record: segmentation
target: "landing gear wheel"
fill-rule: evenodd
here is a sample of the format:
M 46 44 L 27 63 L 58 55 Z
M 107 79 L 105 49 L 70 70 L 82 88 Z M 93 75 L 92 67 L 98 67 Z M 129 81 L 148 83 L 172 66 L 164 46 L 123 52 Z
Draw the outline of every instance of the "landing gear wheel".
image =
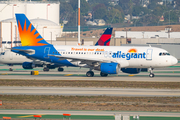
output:
M 44 72 L 48 72 L 49 70 L 49 68 L 45 67 L 43 69 Z
M 88 71 L 86 74 L 87 77 L 93 77 L 94 76 L 94 72 L 92 71 Z
M 64 71 L 64 68 L 58 68 L 59 73 L 60 72 Z
M 155 77 L 154 76 L 154 73 L 150 73 L 149 76 L 151 78 Z
M 108 74 L 100 72 L 101 77 L 107 77 L 108 75 Z
M 9 71 L 13 71 L 13 69 L 11 68 L 9 68 Z

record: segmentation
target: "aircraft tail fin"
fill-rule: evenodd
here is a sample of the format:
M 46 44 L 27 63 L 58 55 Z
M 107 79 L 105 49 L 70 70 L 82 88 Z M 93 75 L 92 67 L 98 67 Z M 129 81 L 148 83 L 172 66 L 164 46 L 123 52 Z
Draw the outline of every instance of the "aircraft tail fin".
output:
M 26 14 L 16 14 L 16 19 L 18 27 L 20 37 L 22 46 L 40 46 L 49 45 L 49 42 L 48 44 L 35 28 L 25 15 Z
M 112 30 L 114 28 L 111 27 L 109 28 L 107 28 L 100 38 L 95 45 L 95 46 L 99 46 L 97 45 L 102 46 L 109 46 L 111 38 Z

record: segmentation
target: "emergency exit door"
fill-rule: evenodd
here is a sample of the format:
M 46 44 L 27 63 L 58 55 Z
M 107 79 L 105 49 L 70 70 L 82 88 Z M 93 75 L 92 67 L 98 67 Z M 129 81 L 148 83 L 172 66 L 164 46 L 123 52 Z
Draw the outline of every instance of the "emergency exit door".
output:
M 152 57 L 153 49 L 147 49 L 146 56 L 146 60 L 152 60 Z

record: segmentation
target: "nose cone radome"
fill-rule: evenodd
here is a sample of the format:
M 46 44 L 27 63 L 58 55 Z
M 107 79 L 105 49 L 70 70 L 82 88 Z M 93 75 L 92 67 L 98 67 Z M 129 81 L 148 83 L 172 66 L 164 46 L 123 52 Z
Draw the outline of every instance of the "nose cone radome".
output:
M 174 56 L 171 60 L 171 64 L 174 65 L 178 63 L 178 61 Z

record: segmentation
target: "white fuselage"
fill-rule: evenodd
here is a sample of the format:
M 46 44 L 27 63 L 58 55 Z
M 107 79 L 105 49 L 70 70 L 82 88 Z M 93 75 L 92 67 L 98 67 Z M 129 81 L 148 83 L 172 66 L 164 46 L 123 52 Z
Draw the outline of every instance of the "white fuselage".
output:
M 6 51 L 0 54 L 0 64 L 4 64 L 15 65 L 22 65 L 24 61 L 25 62 L 31 62 L 33 61 L 29 59 L 24 56 L 10 51 L 11 50 L 6 50 Z
M 66 56 L 70 58 L 79 58 L 79 59 L 82 63 L 81 58 L 83 59 L 92 60 L 90 59 L 97 60 L 95 59 L 105 61 L 116 62 L 120 64 L 121 68 L 125 67 L 128 68 L 146 68 L 150 67 L 153 68 L 160 67 L 164 67 L 173 65 L 177 63 L 177 59 L 169 54 L 166 50 L 160 48 L 152 47 L 143 47 L 121 46 L 54 46 L 54 47 L 62 56 Z M 77 61 L 73 63 L 73 61 L 69 60 L 72 64 L 78 65 Z M 80 63 L 79 66 L 81 66 Z

